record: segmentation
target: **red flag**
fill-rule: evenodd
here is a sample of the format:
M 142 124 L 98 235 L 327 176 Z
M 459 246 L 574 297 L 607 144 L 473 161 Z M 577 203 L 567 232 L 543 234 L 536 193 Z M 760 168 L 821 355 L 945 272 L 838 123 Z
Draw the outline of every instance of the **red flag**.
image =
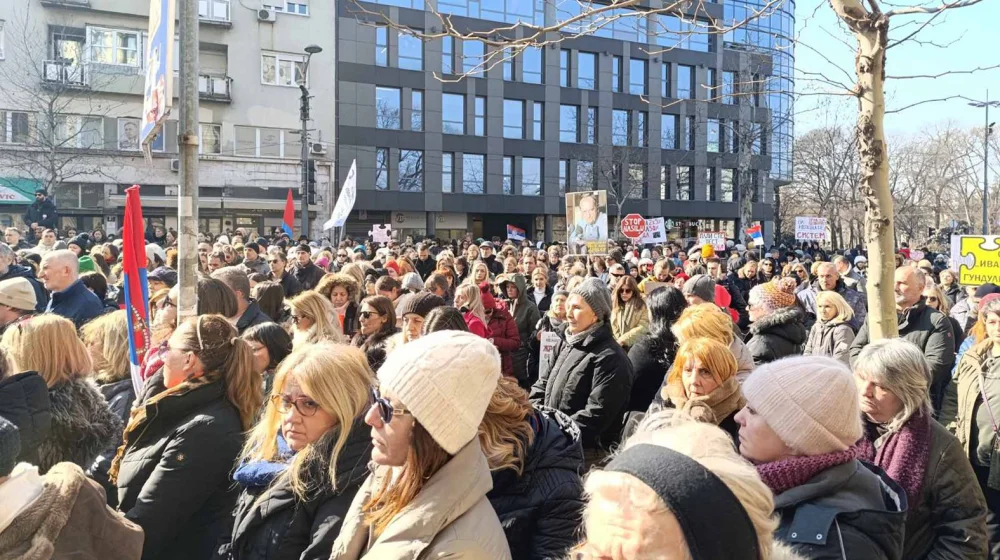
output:
M 293 229 L 292 224 L 294 223 L 295 215 L 293 198 L 291 189 L 289 189 L 287 195 L 282 224 L 282 228 L 290 237 L 293 236 Z
M 145 230 L 139 193 L 140 189 L 138 184 L 126 189 L 126 197 L 122 246 L 125 305 L 127 316 L 129 347 L 129 355 L 132 381 L 137 393 L 141 391 L 142 383 L 140 372 L 140 362 L 149 348 L 150 341 L 147 272 L 146 268 L 147 264 L 144 234 Z

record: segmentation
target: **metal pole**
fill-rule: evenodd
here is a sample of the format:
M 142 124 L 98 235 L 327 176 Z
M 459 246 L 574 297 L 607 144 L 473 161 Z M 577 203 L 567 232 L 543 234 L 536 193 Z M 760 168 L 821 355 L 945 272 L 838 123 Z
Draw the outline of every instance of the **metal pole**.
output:
M 199 195 L 198 122 L 199 100 L 198 83 L 199 61 L 199 29 L 198 0 L 179 0 L 180 54 L 180 88 L 179 103 L 180 107 L 179 138 L 180 182 L 178 192 L 178 275 L 179 297 L 177 304 L 178 322 L 196 315 L 198 256 L 197 248 Z
M 308 182 L 309 148 L 308 136 L 309 104 L 309 94 L 308 90 L 304 84 L 300 84 L 301 94 L 301 105 L 300 109 L 301 127 L 301 158 L 302 162 L 301 185 L 301 217 L 302 231 L 301 235 L 309 236 Z M 308 60 L 305 67 L 308 68 Z
M 988 90 L 986 92 L 984 134 L 984 172 L 983 195 L 983 223 L 982 234 L 989 235 L 990 226 L 988 216 L 988 154 L 989 146 L 988 146 L 990 130 L 989 115 L 989 108 L 990 104 Z

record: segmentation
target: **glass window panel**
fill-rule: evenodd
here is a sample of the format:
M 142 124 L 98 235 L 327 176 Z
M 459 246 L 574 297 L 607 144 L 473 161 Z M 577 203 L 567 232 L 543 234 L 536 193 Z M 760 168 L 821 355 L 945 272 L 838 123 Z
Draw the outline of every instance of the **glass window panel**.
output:
M 376 37 L 375 54 L 375 64 L 378 66 L 387 67 L 389 63 L 388 27 L 383 26 L 379 26 L 375 28 Z
M 463 192 L 469 194 L 482 194 L 486 191 L 484 190 L 485 164 L 485 156 L 478 154 L 463 154 L 463 168 L 462 172 L 463 178 Z
M 215 124 L 200 124 L 201 136 L 201 142 L 200 149 L 202 154 L 221 154 L 221 125 Z
M 483 69 L 478 67 L 484 63 L 484 45 L 480 42 L 466 39 L 463 43 L 463 70 L 468 76 L 478 78 L 483 77 Z
M 734 189 L 736 182 L 736 169 L 722 169 L 721 182 L 721 202 L 734 202 Z
M 696 121 L 694 116 L 690 116 L 686 118 L 686 130 L 687 142 L 686 142 L 688 150 L 694 150 L 696 145 Z
M 597 115 L 597 107 L 587 107 L 587 116 L 585 124 L 585 135 L 584 142 L 590 144 L 596 144 L 596 132 L 598 120 Z
M 647 61 L 640 59 L 630 59 L 629 93 L 636 95 L 644 95 L 647 93 L 646 84 L 646 73 Z
M 717 119 L 707 119 L 707 150 L 710 152 L 720 152 L 720 121 Z
M 448 134 L 465 134 L 464 125 L 465 107 L 464 103 L 465 99 L 463 95 L 457 94 L 446 93 L 442 95 L 442 132 Z
M 621 56 L 612 56 L 612 92 L 622 92 L 622 68 L 623 60 Z
M 693 200 L 693 187 L 692 183 L 693 177 L 693 168 L 686 166 L 676 167 L 676 191 L 678 200 Z
M 525 196 L 539 196 L 541 193 L 541 176 L 542 162 L 541 158 L 521 157 L 521 194 Z
M 514 192 L 513 184 L 514 184 L 513 174 L 514 158 L 511 156 L 504 156 L 502 162 L 502 180 L 503 194 L 508 195 L 512 195 Z
M 453 192 L 454 184 L 454 153 L 442 153 L 442 192 L 449 193 Z
M 399 68 L 403 69 L 419 71 L 423 71 L 423 42 L 415 37 L 405 34 L 400 34 L 398 39 L 398 62 Z
M 486 97 L 477 96 L 474 101 L 474 135 L 479 136 L 485 136 L 486 132 Z
M 627 171 L 626 184 L 625 186 L 627 198 L 636 199 L 642 199 L 646 197 L 645 188 L 645 164 L 641 163 L 629 163 Z
M 736 104 L 737 100 L 736 99 L 738 76 L 736 72 L 724 71 L 723 73 L 722 96 L 722 102 L 726 104 Z
M 413 90 L 411 93 L 411 130 L 416 131 L 422 131 L 423 113 L 423 92 L 419 90 Z
M 543 102 L 533 102 L 533 133 L 532 140 L 543 140 Z
M 388 176 L 389 148 L 376 148 L 375 180 L 374 181 L 375 189 L 383 191 L 388 190 L 389 186 Z
M 423 151 L 417 150 L 401 150 L 399 164 L 399 190 L 402 192 L 419 192 L 423 190 Z
M 661 96 L 665 98 L 671 98 L 670 79 L 670 64 L 665 62 L 661 66 Z
M 401 129 L 401 106 L 400 102 L 401 92 L 399 88 L 376 87 L 376 128 L 389 129 Z
M 627 146 L 629 143 L 629 111 L 618 109 L 613 109 L 612 132 L 612 144 L 616 146 Z
M 679 115 L 661 114 L 661 149 L 677 149 L 679 122 Z
M 660 186 L 660 199 L 665 200 L 669 199 L 669 165 L 661 165 Z
M 535 47 L 527 47 L 521 54 L 522 72 L 524 82 L 538 84 L 542 84 L 542 49 Z
M 684 99 L 694 99 L 694 94 L 693 83 L 694 69 L 692 66 L 682 65 L 678 65 L 677 92 L 677 98 Z
M 570 105 L 560 105 L 560 141 L 572 143 L 578 142 L 578 118 L 579 107 Z
M 648 145 L 647 136 L 647 112 L 641 111 L 637 113 L 636 129 L 638 146 L 641 147 L 645 147 Z
M 504 102 L 503 125 L 503 134 L 504 138 L 517 139 L 522 139 L 524 136 L 523 132 L 524 122 L 524 101 L 505 99 Z
M 442 40 L 442 73 L 447 74 L 454 74 L 454 39 L 451 37 L 444 37 Z
M 597 61 L 595 53 L 581 52 L 578 53 L 578 66 L 577 70 L 578 76 L 578 88 L 592 90 L 596 89 L 597 82 L 596 77 L 597 73 L 596 69 Z
M 569 172 L 569 160 L 560 160 L 558 168 L 559 174 L 558 184 L 559 194 L 562 195 L 569 190 L 568 180 Z
M 281 151 L 282 131 L 277 129 L 263 128 L 259 128 L 259 155 L 262 157 L 281 157 Z
M 563 48 L 560 52 L 560 87 L 569 87 L 570 73 L 570 65 L 571 51 Z
M 576 184 L 579 190 L 580 189 L 592 188 L 596 182 L 596 178 L 594 170 L 594 161 L 589 161 L 581 160 L 577 162 L 576 179 Z

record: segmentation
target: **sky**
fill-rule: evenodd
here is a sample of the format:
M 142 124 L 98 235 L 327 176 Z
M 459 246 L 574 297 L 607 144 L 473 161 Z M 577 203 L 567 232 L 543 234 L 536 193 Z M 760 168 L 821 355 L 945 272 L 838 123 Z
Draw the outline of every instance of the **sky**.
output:
M 886 84 L 887 112 L 922 101 L 958 95 L 982 101 L 990 90 L 990 99 L 1000 100 L 1000 67 L 967 74 L 955 74 L 929 79 L 894 79 L 890 76 L 934 75 L 949 71 L 967 70 L 1000 64 L 993 22 L 1000 20 L 1000 2 L 984 0 L 978 4 L 950 11 L 939 16 L 914 38 L 920 41 L 937 43 L 945 48 L 909 41 L 891 48 L 887 52 Z M 795 12 L 798 43 L 795 52 L 796 76 L 795 135 L 826 124 L 851 124 L 856 118 L 857 102 L 854 98 L 813 94 L 836 91 L 836 87 L 820 83 L 815 77 L 802 72 L 820 72 L 829 78 L 852 86 L 854 68 L 854 39 L 839 22 L 827 0 L 798 0 Z M 951 122 L 962 127 L 983 127 L 985 110 L 968 106 L 965 99 L 950 100 L 923 104 L 886 116 L 886 132 L 891 135 L 917 134 L 921 130 Z M 930 15 L 903 15 L 890 18 L 890 42 L 913 33 Z M 1000 122 L 1000 107 L 991 110 L 990 120 Z M 880 4 L 884 12 L 893 7 L 884 1 Z M 928 0 L 927 5 L 937 5 L 941 0 Z M 921 0 L 911 0 L 904 5 L 916 5 Z

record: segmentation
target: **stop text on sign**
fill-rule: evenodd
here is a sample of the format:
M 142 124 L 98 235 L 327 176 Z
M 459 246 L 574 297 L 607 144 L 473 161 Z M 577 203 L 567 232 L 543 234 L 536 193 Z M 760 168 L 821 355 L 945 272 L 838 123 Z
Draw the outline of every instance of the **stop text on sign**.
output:
M 629 214 L 621 221 L 621 230 L 624 235 L 632 239 L 637 239 L 645 233 L 646 227 L 646 221 L 640 214 Z

